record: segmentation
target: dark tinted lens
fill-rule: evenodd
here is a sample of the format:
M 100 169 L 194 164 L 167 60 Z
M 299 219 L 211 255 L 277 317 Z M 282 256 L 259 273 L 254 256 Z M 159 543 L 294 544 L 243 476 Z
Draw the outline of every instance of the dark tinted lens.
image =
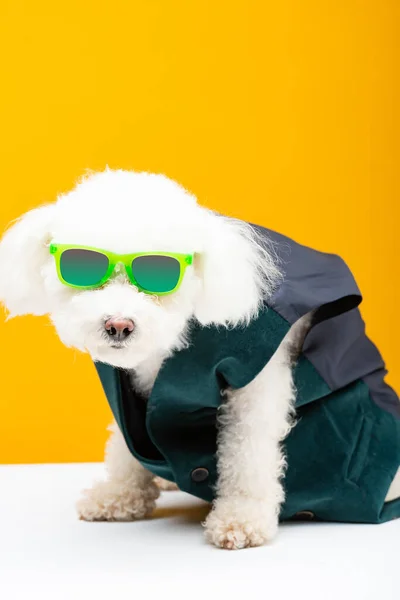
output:
M 132 272 L 139 286 L 148 291 L 155 293 L 163 293 L 172 291 L 176 286 L 179 280 L 180 274 L 180 264 L 178 260 L 172 257 L 164 256 L 149 255 L 135 258 L 132 264 Z
M 60 259 L 60 268 L 63 279 L 69 284 L 77 286 L 90 286 L 98 284 L 102 279 L 106 273 L 109 265 L 109 259 L 104 254 L 94 251 L 79 249 L 70 249 L 63 252 Z

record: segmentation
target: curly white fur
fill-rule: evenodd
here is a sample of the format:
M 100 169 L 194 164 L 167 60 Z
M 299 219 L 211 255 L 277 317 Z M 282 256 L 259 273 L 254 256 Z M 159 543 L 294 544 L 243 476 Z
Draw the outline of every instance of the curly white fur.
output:
M 163 361 L 177 349 L 187 344 L 190 337 L 189 322 L 194 318 L 204 325 L 230 326 L 250 322 L 281 278 L 272 246 L 261 244 L 251 225 L 221 216 L 199 205 L 194 196 L 163 175 L 108 170 L 84 177 L 72 191 L 59 197 L 56 202 L 30 211 L 10 227 L 0 243 L 0 298 L 12 317 L 25 314 L 49 315 L 63 343 L 89 353 L 93 359 L 131 370 L 134 385 L 145 393 L 149 393 Z M 222 431 L 219 440 L 218 457 L 219 477 L 216 502 L 205 524 L 207 538 L 217 546 L 235 548 L 258 545 L 270 540 L 276 533 L 279 508 L 283 498 L 281 479 L 286 464 L 279 444 L 291 427 L 291 409 L 294 398 L 290 361 L 291 351 L 286 340 L 259 376 L 244 389 L 230 392 L 221 414 Z M 98 247 L 120 253 L 139 251 L 196 252 L 194 266 L 188 267 L 181 286 L 175 294 L 158 298 L 141 293 L 129 282 L 123 271 L 117 271 L 107 285 L 92 291 L 73 290 L 60 283 L 48 245 L 50 241 Z M 118 428 L 114 424 L 106 455 L 108 478 L 85 492 L 77 507 L 80 518 L 87 520 L 127 520 L 146 517 L 152 512 L 159 490 L 152 476 L 131 455 Z M 104 334 L 104 322 L 111 317 L 126 317 L 135 323 L 135 331 L 120 348 L 114 348 Z M 398 479 L 390 493 L 400 495 Z
M 127 521 L 144 518 L 151 514 L 155 506 L 155 502 L 161 492 L 153 480 L 153 475 L 148 471 L 132 456 L 127 447 L 124 439 L 117 425 L 114 422 L 110 429 L 114 433 L 107 443 L 106 452 L 107 459 L 106 464 L 108 480 L 96 482 L 93 487 L 83 492 L 83 497 L 77 502 L 77 509 L 80 519 L 92 521 L 104 520 L 109 521 Z

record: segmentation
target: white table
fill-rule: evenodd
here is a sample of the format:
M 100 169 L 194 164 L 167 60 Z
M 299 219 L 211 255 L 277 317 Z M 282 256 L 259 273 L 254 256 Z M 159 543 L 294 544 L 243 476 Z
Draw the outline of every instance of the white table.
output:
M 234 598 L 280 600 L 359 600 L 398 600 L 400 596 L 400 520 L 379 526 L 307 523 L 284 524 L 277 539 L 271 546 L 232 552 L 215 549 L 205 543 L 200 525 L 207 512 L 206 504 L 181 492 L 168 492 L 163 494 L 153 519 L 134 523 L 88 523 L 77 520 L 74 504 L 82 488 L 89 486 L 92 480 L 102 476 L 103 468 L 97 464 L 0 466 L 0 600 L 68 600 L 89 600 L 101 598 L 138 600 L 164 597 L 177 599 L 230 600 Z

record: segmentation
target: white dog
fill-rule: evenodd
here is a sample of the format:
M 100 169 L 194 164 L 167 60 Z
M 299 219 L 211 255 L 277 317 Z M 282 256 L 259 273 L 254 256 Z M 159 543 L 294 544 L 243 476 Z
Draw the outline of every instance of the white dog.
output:
M 161 367 L 174 356 L 190 348 L 192 341 L 192 324 L 222 332 L 248 328 L 285 279 L 285 264 L 278 260 L 276 246 L 261 239 L 255 228 L 245 223 L 218 215 L 200 206 L 194 197 L 177 184 L 160 175 L 107 170 L 83 179 L 73 191 L 58 198 L 57 202 L 30 211 L 8 230 L 0 245 L 0 298 L 12 316 L 30 313 L 37 315 L 49 314 L 61 340 L 65 345 L 89 353 L 94 361 L 128 371 L 133 389 L 143 397 L 149 397 Z M 251 381 L 237 388 L 231 385 L 221 390 L 222 402 L 218 415 L 219 428 L 217 453 L 218 479 L 215 485 L 213 507 L 205 523 L 207 539 L 219 547 L 236 548 L 261 545 L 275 536 L 281 507 L 285 497 L 283 481 L 285 459 L 282 443 L 292 428 L 296 393 L 293 381 L 293 363 L 314 320 L 315 310 L 313 306 L 289 329 L 271 358 Z M 55 254 L 59 245 L 104 249 L 121 256 L 136 253 L 163 253 L 193 256 L 193 263 L 186 266 L 180 287 L 170 294 L 148 293 L 133 282 L 123 265 L 118 261 L 108 280 L 93 289 L 72 287 L 61 280 L 48 247 L 53 242 Z M 107 480 L 86 491 L 77 506 L 80 518 L 87 520 L 129 520 L 149 516 L 160 492 L 154 481 L 155 475 L 133 456 L 118 425 L 114 422 L 106 454 Z M 400 497 L 399 472 L 386 494 L 386 502 Z M 203 476 L 200 468 L 196 476 L 200 485 Z

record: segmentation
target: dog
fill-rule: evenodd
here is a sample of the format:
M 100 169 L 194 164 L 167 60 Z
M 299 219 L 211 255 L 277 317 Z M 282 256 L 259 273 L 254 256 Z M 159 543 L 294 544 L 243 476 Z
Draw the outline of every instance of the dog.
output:
M 29 211 L 8 229 L 0 244 L 0 299 L 11 316 L 48 314 L 63 344 L 91 354 L 115 417 L 105 455 L 107 479 L 86 490 L 77 504 L 78 517 L 87 521 L 140 519 L 151 515 L 161 489 L 180 488 L 214 503 L 204 525 L 207 540 L 220 548 L 235 549 L 264 545 L 275 537 L 280 519 L 308 517 L 330 520 L 377 522 L 400 516 L 399 405 L 396 395 L 383 381 L 384 369 L 378 352 L 365 336 L 357 307 L 361 297 L 342 259 L 308 249 L 268 230 L 213 212 L 199 204 L 193 194 L 163 175 L 109 169 L 83 177 L 71 192 L 59 196 L 56 202 Z M 372 428 L 384 438 L 385 457 L 359 449 L 371 445 Z M 357 331 L 337 367 L 333 358 L 353 330 Z M 337 419 L 338 438 L 329 437 L 332 428 L 325 419 L 327 411 Z M 312 379 L 319 392 L 308 392 L 306 383 Z M 339 368 L 340 373 L 324 377 L 323 362 L 329 372 Z M 356 486 L 363 491 L 362 501 L 353 494 Z M 334 497 L 338 489 L 344 489 L 342 502 Z M 331 444 L 327 457 L 323 458 L 326 444 Z M 357 410 L 349 413 L 357 396 Z M 373 471 L 375 484 L 366 477 Z M 326 286 L 328 273 L 335 274 Z

